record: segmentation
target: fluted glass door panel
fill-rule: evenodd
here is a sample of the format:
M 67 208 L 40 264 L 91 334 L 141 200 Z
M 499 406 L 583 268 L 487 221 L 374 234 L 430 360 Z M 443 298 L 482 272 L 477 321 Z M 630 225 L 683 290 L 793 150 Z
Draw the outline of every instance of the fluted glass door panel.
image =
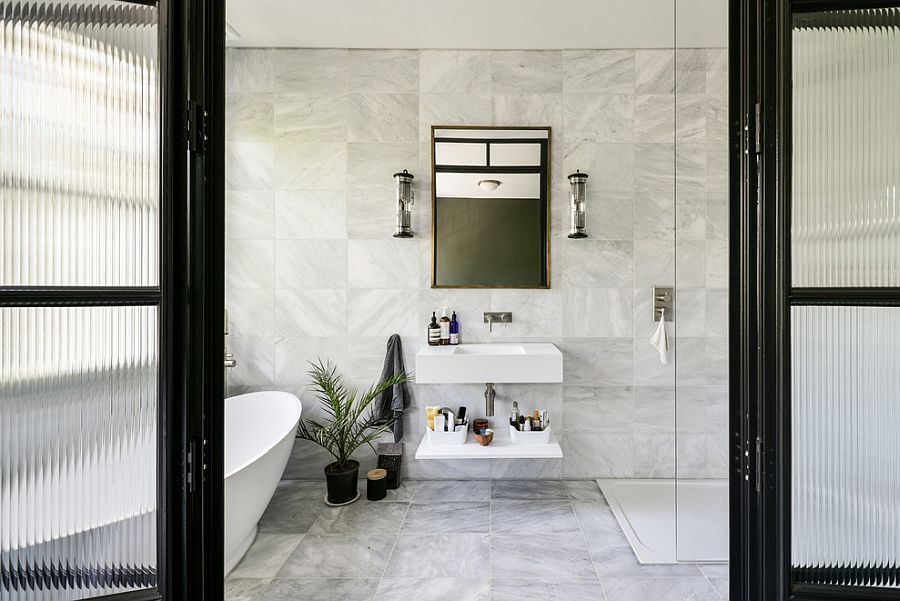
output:
M 791 211 L 792 286 L 800 287 L 900 287 L 900 101 L 900 8 L 795 14 L 792 38 L 793 81 Z
M 79 307 L 71 308 L 0 308 L 0 398 L 3 404 L 0 437 L 0 597 L 5 601 L 80 599 L 156 585 L 157 429 L 157 335 L 157 307 Z
M 158 8 L 116 1 L 20 2 L 2 0 L 0 6 L 0 175 L 0 286 L 155 286 L 159 279 L 159 137 Z
M 900 403 L 900 307 L 821 307 L 795 307 L 792 311 L 792 391 L 791 418 L 792 502 L 791 556 L 795 581 L 827 584 L 900 587 Z

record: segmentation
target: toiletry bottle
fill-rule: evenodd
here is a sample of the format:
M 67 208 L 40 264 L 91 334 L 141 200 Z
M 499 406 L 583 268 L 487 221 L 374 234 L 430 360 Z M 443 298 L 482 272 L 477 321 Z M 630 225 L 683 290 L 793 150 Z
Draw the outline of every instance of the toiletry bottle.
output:
M 439 321 L 440 327 L 440 345 L 450 345 L 450 318 L 448 314 L 449 308 L 447 307 L 442 307 L 442 316 Z
M 459 344 L 459 323 L 457 320 L 457 316 L 455 311 L 453 311 L 451 319 L 449 326 L 449 334 L 450 338 L 449 342 L 451 345 L 455 345 Z
M 510 424 L 517 429 L 519 428 L 519 412 L 518 403 L 514 400 L 513 404 L 510 417 Z
M 432 318 L 427 330 L 428 334 L 428 345 L 433 346 L 441 345 L 441 329 L 437 322 L 436 312 L 433 312 Z

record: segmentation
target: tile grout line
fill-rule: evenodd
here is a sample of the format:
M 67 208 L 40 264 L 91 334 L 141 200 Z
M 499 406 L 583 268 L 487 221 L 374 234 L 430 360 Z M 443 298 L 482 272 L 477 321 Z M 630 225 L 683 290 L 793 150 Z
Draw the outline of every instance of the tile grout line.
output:
M 401 522 L 394 543 L 389 554 L 376 588 L 372 598 L 374 601 L 377 597 L 382 585 L 387 569 L 389 566 L 400 537 L 401 532 L 411 507 L 413 501 L 407 501 L 407 508 L 402 521 Z M 414 499 L 415 494 L 413 496 Z
M 608 600 L 607 599 L 606 591 L 596 565 L 592 554 L 588 545 L 587 537 L 584 531 L 582 523 L 578 516 L 577 511 L 575 511 L 574 501 L 570 498 L 568 499 L 577 523 L 579 527 L 579 531 L 581 535 L 590 561 L 603 595 L 604 601 Z M 564 484 L 567 492 L 567 496 L 571 496 L 569 494 L 568 486 Z

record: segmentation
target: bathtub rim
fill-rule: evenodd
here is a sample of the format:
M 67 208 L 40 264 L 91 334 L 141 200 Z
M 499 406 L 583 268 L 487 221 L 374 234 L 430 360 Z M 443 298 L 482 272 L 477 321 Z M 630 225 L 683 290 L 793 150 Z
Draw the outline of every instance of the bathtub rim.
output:
M 284 440 L 291 431 L 295 431 L 301 415 L 302 415 L 302 401 L 294 394 L 288 392 L 278 391 L 257 391 L 226 397 L 225 400 L 226 407 L 229 401 L 246 397 L 259 396 L 259 397 L 270 396 L 281 397 L 293 399 L 296 410 L 296 417 L 291 421 L 292 425 L 281 432 L 277 439 L 266 446 L 259 452 L 251 454 L 249 458 L 236 466 L 235 468 L 225 472 L 224 478 L 226 479 L 237 474 L 248 467 L 252 465 L 268 453 Z

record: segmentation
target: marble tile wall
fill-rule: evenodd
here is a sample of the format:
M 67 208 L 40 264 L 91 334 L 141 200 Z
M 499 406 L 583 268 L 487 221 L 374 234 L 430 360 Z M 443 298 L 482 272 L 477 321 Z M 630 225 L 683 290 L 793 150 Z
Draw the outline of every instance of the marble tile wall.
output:
M 412 386 L 414 405 L 407 413 L 406 475 L 420 478 L 505 477 L 523 478 L 670 477 L 683 477 L 724 477 L 726 460 L 727 353 L 727 52 L 720 49 L 544 51 L 229 49 L 227 63 L 227 300 L 232 332 L 227 342 L 239 362 L 229 378 L 229 393 L 263 389 L 287 389 L 303 397 L 305 415 L 313 412 L 314 400 L 305 389 L 307 360 L 330 358 L 353 384 L 367 385 L 380 374 L 386 336 L 400 333 L 410 369 L 431 312 L 444 304 L 458 311 L 464 341 L 553 341 L 565 354 L 564 385 L 497 386 L 497 414 L 502 420 L 512 403 L 551 410 L 564 450 L 564 460 L 417 462 L 412 456 L 421 434 L 425 404 L 465 405 L 479 414 L 483 390 L 477 386 Z M 430 286 L 430 126 L 436 124 L 552 126 L 551 290 L 431 290 Z M 671 332 L 678 359 L 662 366 L 650 345 L 652 285 L 677 285 L 677 319 Z M 579 168 L 589 174 L 588 240 L 567 239 L 567 174 Z M 415 174 L 414 240 L 394 240 L 393 173 L 404 168 Z M 327 457 L 304 443 L 297 443 L 286 477 L 319 477 Z M 480 317 L 486 311 L 513 311 L 516 321 L 489 334 Z M 366 467 L 373 461 L 369 451 L 360 456 Z

